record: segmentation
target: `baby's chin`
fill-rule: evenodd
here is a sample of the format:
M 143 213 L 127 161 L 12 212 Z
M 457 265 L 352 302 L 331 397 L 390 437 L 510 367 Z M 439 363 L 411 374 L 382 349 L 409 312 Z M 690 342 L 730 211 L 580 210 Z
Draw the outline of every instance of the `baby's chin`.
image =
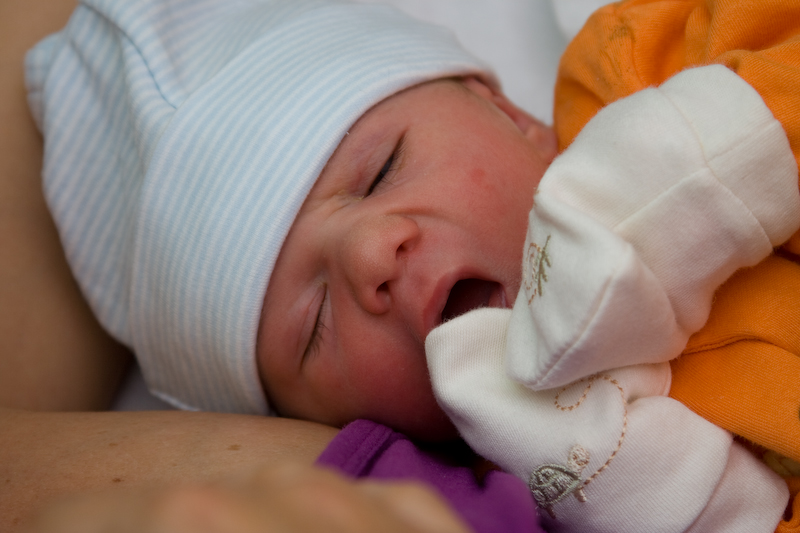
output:
M 457 429 L 438 405 L 434 404 L 418 410 L 414 413 L 394 413 L 370 417 L 373 421 L 381 423 L 415 440 L 429 442 L 441 442 L 460 438 Z

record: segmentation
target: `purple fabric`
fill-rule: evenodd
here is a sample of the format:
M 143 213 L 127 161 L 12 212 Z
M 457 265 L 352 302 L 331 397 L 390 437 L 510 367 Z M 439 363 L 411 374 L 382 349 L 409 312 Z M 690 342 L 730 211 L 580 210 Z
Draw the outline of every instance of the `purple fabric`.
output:
M 536 507 L 528 489 L 521 480 L 504 472 L 490 471 L 480 483 L 470 468 L 451 465 L 435 455 L 421 450 L 406 437 L 382 425 L 367 420 L 358 420 L 346 426 L 329 445 L 317 460 L 317 464 L 333 467 L 354 478 L 369 477 L 375 479 L 411 479 L 425 482 L 438 490 L 469 525 L 478 533 L 515 532 L 544 533 L 538 522 Z

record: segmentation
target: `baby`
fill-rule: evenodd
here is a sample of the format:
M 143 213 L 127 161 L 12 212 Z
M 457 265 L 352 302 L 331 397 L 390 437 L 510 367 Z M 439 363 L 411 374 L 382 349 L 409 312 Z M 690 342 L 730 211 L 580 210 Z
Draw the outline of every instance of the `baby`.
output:
M 94 0 L 79 8 L 67 29 L 38 45 L 27 60 L 31 106 L 46 136 L 45 187 L 70 263 L 91 305 L 106 327 L 135 351 L 152 392 L 182 408 L 257 413 L 273 412 L 337 425 L 367 417 L 423 438 L 447 438 L 456 432 L 433 396 L 423 346 L 432 328 L 477 306 L 511 307 L 522 285 L 520 271 L 533 192 L 556 152 L 555 134 L 508 102 L 486 70 L 440 30 L 421 25 L 383 8 L 314 1 L 229 3 L 216 1 L 126 3 Z M 765 521 L 778 521 L 771 508 Z
M 223 1 L 187 2 L 91 0 L 80 5 L 65 29 L 40 43 L 26 57 L 30 107 L 46 137 L 44 187 L 70 263 L 89 303 L 106 328 L 135 351 L 151 391 L 180 408 L 259 414 L 272 411 L 340 425 L 356 418 L 371 417 L 416 436 L 451 437 L 456 433 L 432 398 L 425 361 L 424 338 L 439 321 L 451 288 L 462 278 L 483 291 L 487 302 L 510 306 L 518 288 L 521 251 L 533 190 L 556 151 L 553 132 L 511 104 L 499 90 L 493 76 L 442 28 L 423 25 L 387 7 L 323 1 L 250 1 L 235 9 Z M 388 271 L 379 245 L 412 248 L 417 231 L 424 235 L 407 281 Z M 358 284 L 373 283 L 378 300 L 401 299 L 385 310 L 366 300 Z M 300 367 L 308 388 L 288 371 Z M 390 240 L 399 221 L 400 243 Z M 359 269 L 377 279 L 357 278 Z

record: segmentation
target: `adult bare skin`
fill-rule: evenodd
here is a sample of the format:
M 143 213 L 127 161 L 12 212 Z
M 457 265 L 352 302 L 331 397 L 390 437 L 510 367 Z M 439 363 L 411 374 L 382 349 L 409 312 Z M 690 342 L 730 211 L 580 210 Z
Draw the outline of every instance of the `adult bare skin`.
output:
M 27 108 L 22 65 L 24 54 L 38 39 L 62 26 L 76 3 L 72 0 L 40 1 L 4 0 L 0 5 L 0 160 L 0 240 L 3 252 L 0 268 L 0 401 L 3 406 L 42 410 L 80 410 L 101 408 L 108 403 L 129 356 L 102 331 L 82 299 L 67 267 L 54 226 L 45 205 L 41 189 L 42 142 Z
M 122 491 L 78 497 L 53 506 L 35 518 L 28 533 L 72 533 L 131 532 L 206 533 L 339 532 L 467 533 L 467 527 L 449 511 L 441 499 L 429 490 L 417 484 L 405 482 L 350 481 L 329 470 L 294 464 L 262 469 L 243 478 L 201 485 L 161 487 Z
M 106 409 L 131 356 L 103 332 L 85 304 L 68 269 L 54 227 L 43 200 L 40 176 L 43 142 L 27 109 L 23 77 L 23 55 L 37 40 L 63 26 L 75 5 L 75 0 L 0 0 L 0 487 L 0 531 L 13 532 L 33 510 L 55 496 L 99 488 L 170 482 L 201 482 L 224 475 L 292 460 L 310 464 L 336 434 L 336 429 L 304 422 L 245 416 L 176 412 L 128 413 L 89 412 Z

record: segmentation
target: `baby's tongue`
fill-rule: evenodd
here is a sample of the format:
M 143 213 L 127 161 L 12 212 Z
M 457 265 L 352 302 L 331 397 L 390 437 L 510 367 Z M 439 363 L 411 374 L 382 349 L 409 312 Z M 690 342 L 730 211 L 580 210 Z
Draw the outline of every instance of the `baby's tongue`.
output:
M 452 288 L 446 304 L 442 313 L 442 322 L 449 320 L 474 309 L 489 306 L 493 293 L 500 288 L 498 283 L 475 279 L 465 279 L 457 282 Z

